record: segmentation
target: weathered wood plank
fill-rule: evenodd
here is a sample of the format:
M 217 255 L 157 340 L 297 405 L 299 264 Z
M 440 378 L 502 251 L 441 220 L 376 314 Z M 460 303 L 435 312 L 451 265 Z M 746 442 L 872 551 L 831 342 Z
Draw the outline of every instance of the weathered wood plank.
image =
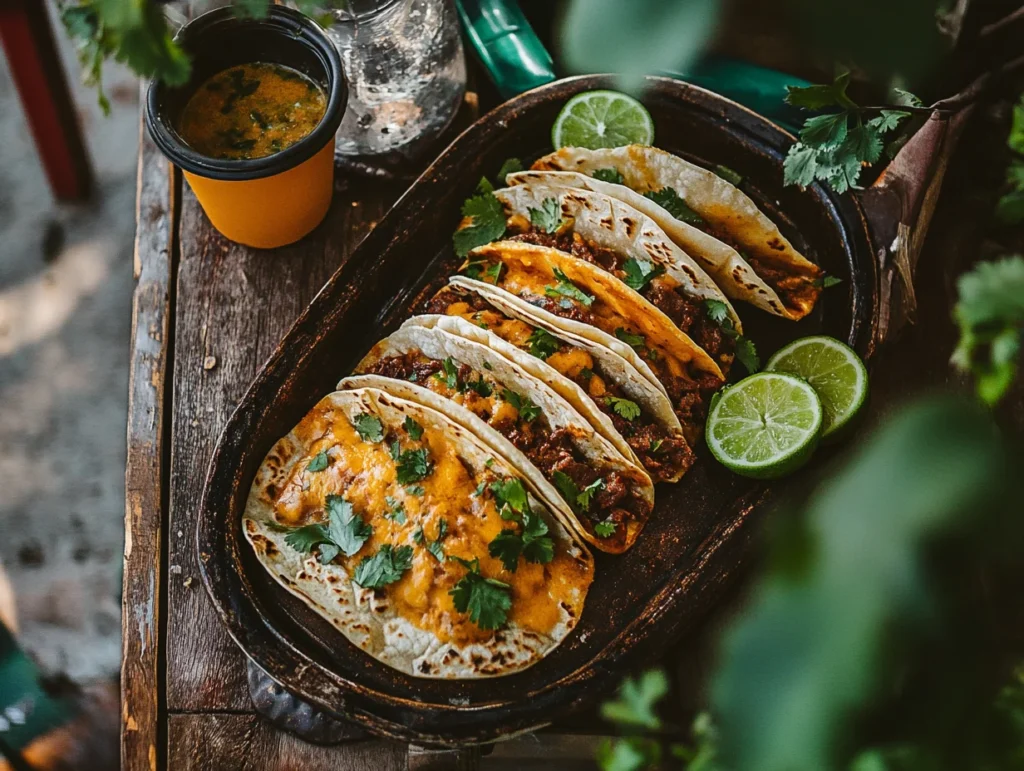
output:
M 175 328 L 175 356 L 168 543 L 167 666 L 167 706 L 170 711 L 250 710 L 243 656 L 229 638 L 202 589 L 194 552 L 194 513 L 200 499 L 207 463 L 222 427 L 256 373 L 285 332 L 335 269 L 344 261 L 400 190 L 359 184 L 359 201 L 350 194 L 338 192 L 326 220 L 315 232 L 298 244 L 271 251 L 254 250 L 229 242 L 213 229 L 190 190 L 183 194 Z
M 274 769 L 281 771 L 402 771 L 406 768 L 406 748 L 400 743 L 376 740 L 327 747 L 308 744 L 250 714 L 204 714 L 200 715 L 171 715 L 169 721 L 169 751 L 168 768 L 178 771 L 244 771 L 260 769 Z
M 127 769 L 155 769 L 159 752 L 160 721 L 159 623 L 163 577 L 161 573 L 161 551 L 164 505 L 165 380 L 168 363 L 169 327 L 173 303 L 172 286 L 175 234 L 173 209 L 174 171 L 153 144 L 140 122 L 141 133 L 136 212 L 137 226 L 134 255 L 135 288 L 133 299 L 127 440 L 125 534 L 122 601 L 121 744 L 121 767 Z

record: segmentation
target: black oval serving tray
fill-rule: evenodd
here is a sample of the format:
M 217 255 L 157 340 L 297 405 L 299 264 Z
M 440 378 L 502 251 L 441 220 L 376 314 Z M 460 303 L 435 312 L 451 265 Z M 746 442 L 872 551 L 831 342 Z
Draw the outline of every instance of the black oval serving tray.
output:
M 581 91 L 615 86 L 607 77 L 588 76 L 559 81 L 519 96 L 483 117 L 456 139 L 417 180 L 312 301 L 252 383 L 221 436 L 209 468 L 197 531 L 197 548 L 206 589 L 234 640 L 255 663 L 296 696 L 376 733 L 425 744 L 448 745 L 483 742 L 544 725 L 601 696 L 616 685 L 625 670 L 663 652 L 714 600 L 745 554 L 752 520 L 763 510 L 772 490 L 729 473 L 699 447 L 696 466 L 679 484 L 658 486 L 655 513 L 635 546 L 623 556 L 598 555 L 595 579 L 577 628 L 557 650 L 527 671 L 493 680 L 451 681 L 412 678 L 376 662 L 274 582 L 256 561 L 239 527 L 247 493 L 262 457 L 376 342 L 417 311 L 458 265 L 450 244 L 463 200 L 472 193 L 482 175 L 493 176 L 509 155 L 528 163 L 550 149 L 550 128 L 565 99 Z M 656 122 L 656 145 L 710 167 L 720 163 L 744 175 L 743 187 L 801 251 L 844 283 L 826 292 L 812 316 L 794 325 L 738 303 L 747 331 L 764 354 L 797 336 L 826 332 L 868 354 L 878 292 L 867 224 L 856 201 L 816 185 L 804 190 L 782 187 L 782 161 L 793 137 L 748 109 L 707 91 L 670 79 L 650 77 L 643 100 Z

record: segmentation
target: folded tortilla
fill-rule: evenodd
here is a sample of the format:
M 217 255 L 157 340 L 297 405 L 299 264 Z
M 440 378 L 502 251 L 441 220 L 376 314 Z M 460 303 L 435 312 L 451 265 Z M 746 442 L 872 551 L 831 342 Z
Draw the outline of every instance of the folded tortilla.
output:
M 415 316 L 404 323 L 410 326 L 434 326 L 488 346 L 517 363 L 532 376 L 548 385 L 567 401 L 627 458 L 641 465 L 655 483 L 678 481 L 692 465 L 694 457 L 666 395 L 654 386 L 620 355 L 600 344 L 546 324 L 530 315 L 530 306 L 500 289 L 488 287 L 486 298 L 478 286 L 471 288 L 452 284 L 439 291 L 427 305 L 427 314 Z
M 702 263 L 728 296 L 751 303 L 771 313 L 797 321 L 812 310 L 820 293 L 821 269 L 797 251 L 773 223 L 748 196 L 720 176 L 658 148 L 632 145 L 612 149 L 590 150 L 568 146 L 541 158 L 532 166 L 535 171 L 575 172 L 588 178 L 602 170 L 613 170 L 622 176 L 622 185 L 591 179 L 585 186 L 625 201 L 652 218 L 686 252 Z M 678 219 L 644 194 L 661 192 L 669 187 L 697 216 L 692 224 Z M 510 175 L 509 184 L 538 180 L 536 176 Z M 562 184 L 583 184 L 583 180 L 563 178 Z
M 477 436 L 487 446 L 510 461 L 533 485 L 542 501 L 576 524 L 578 535 L 605 552 L 619 553 L 631 547 L 653 509 L 654 489 L 650 478 L 637 463 L 624 457 L 556 391 L 490 347 L 435 327 L 406 325 L 374 346 L 354 370 L 356 376 L 343 379 L 338 388 L 374 387 L 437 410 Z
M 455 284 L 479 289 L 483 294 L 489 286 L 497 286 L 530 305 L 531 315 L 575 335 L 606 346 L 623 356 L 667 395 L 691 445 L 700 436 L 710 395 L 721 387 L 725 379 L 717 363 L 650 302 L 610 274 L 592 264 L 555 249 L 514 241 L 502 241 L 479 247 L 470 253 L 461 272 L 488 277 L 488 282 L 459 276 L 452 279 Z
M 742 333 L 742 322 L 726 296 L 699 264 L 672 241 L 653 219 L 630 205 L 603 193 L 535 182 L 529 182 L 494 191 L 508 216 L 506 238 L 557 248 L 603 268 L 636 290 L 669 318 L 727 372 L 734 357 L 735 347 L 734 337 L 724 333 L 720 324 L 713 319 L 710 304 L 720 304 L 736 333 Z M 534 224 L 535 213 L 546 208 L 557 212 L 562 219 L 552 233 Z
M 413 676 L 435 678 L 479 678 L 506 675 L 527 668 L 555 649 L 577 625 L 593 574 L 593 557 L 564 521 L 537 498 L 521 473 L 460 425 L 427 407 L 372 388 L 328 394 L 270 451 L 257 472 L 243 517 L 243 530 L 258 559 L 278 583 L 339 629 L 349 641 L 385 664 Z M 541 517 L 553 542 L 552 559 L 542 563 L 520 557 L 514 573 L 489 554 L 488 545 L 502 530 L 520 527 L 499 515 L 492 484 L 525 484 L 531 516 Z M 471 571 L 456 558 L 477 564 L 480 576 L 505 583 L 512 602 L 505 623 L 496 629 L 483 628 L 457 609 L 450 591 Z M 310 526 L 327 523 L 328 495 L 350 507 L 347 514 L 359 518 L 364 542 L 352 554 L 335 549 L 325 554 L 324 545 L 310 545 Z M 356 582 L 361 563 L 400 552 L 409 560 L 397 581 L 367 589 Z M 400 483 L 395 446 L 403 452 L 425 453 L 426 473 L 413 487 Z

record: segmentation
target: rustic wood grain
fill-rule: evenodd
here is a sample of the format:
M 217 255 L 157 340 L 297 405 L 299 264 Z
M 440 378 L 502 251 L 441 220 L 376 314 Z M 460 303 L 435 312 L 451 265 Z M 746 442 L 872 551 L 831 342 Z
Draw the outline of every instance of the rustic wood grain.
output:
M 393 186 L 370 187 L 365 183 L 358 185 L 359 200 L 344 192 L 337 193 L 324 223 L 312 234 L 295 245 L 271 251 L 254 250 L 228 241 L 213 229 L 190 189 L 184 191 L 180 227 L 182 233 L 175 314 L 175 357 L 168 536 L 167 645 L 167 708 L 171 711 L 250 710 L 244 658 L 228 636 L 203 592 L 194 554 L 195 519 L 209 456 L 227 419 L 261 365 L 293 321 L 400 192 Z
M 174 771 L 243 771 L 272 768 L 276 771 L 402 771 L 406 768 L 406 748 L 400 743 L 377 740 L 330 747 L 310 745 L 250 714 L 170 715 L 168 731 L 170 747 L 167 766 Z
M 137 229 L 134 254 L 135 289 L 133 299 L 127 440 L 125 534 L 122 600 L 121 767 L 127 769 L 155 769 L 159 752 L 159 691 L 159 624 L 162 586 L 161 559 L 165 470 L 163 444 L 165 433 L 164 410 L 175 237 L 173 210 L 174 172 L 142 128 L 137 189 Z

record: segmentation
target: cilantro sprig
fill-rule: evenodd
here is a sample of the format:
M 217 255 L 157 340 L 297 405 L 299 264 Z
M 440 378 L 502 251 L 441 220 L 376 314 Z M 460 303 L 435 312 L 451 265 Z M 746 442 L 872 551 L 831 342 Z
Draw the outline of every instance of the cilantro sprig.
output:
M 625 420 L 632 421 L 641 415 L 641 409 L 638 404 L 628 399 L 609 395 L 605 397 L 605 402 L 614 412 Z
M 1024 223 L 1024 97 L 1023 95 L 1013 109 L 1011 129 L 1006 145 L 1015 154 L 1005 172 L 1006 190 L 997 203 L 995 214 L 996 220 L 1003 225 L 1012 226 Z
M 447 558 L 456 561 L 468 570 L 449 592 L 456 610 L 461 613 L 468 613 L 470 620 L 482 630 L 495 630 L 505 625 L 512 602 L 510 585 L 499 580 L 485 577 L 480 573 L 479 557 L 470 561 L 452 555 Z
M 373 532 L 373 528 L 354 512 L 353 506 L 340 495 L 327 495 L 325 501 L 325 509 L 328 515 L 328 524 L 319 523 L 303 526 L 288 533 L 284 538 L 287 544 L 298 551 L 305 553 L 311 552 L 313 548 L 319 546 L 319 561 L 323 564 L 329 563 L 340 553 L 350 556 L 356 554 Z
M 473 249 L 499 239 L 504 235 L 506 228 L 506 220 L 504 210 L 501 203 L 493 193 L 494 187 L 486 178 L 482 178 L 477 188 L 476 194 L 464 202 L 461 210 L 463 217 L 470 220 L 469 224 L 456 231 L 453 236 L 454 249 L 458 257 L 465 257 Z
M 501 560 L 506 570 L 515 572 L 520 555 L 530 562 L 547 563 L 554 558 L 554 542 L 549 536 L 549 527 L 542 517 L 531 510 L 526 490 L 519 478 L 508 478 L 491 483 L 490 488 L 502 519 L 519 524 L 521 529 L 504 528 L 489 544 L 489 555 Z
M 534 329 L 526 341 L 528 346 L 528 352 L 535 357 L 545 360 L 560 349 L 562 343 L 556 337 L 546 330 L 538 327 Z
M 628 330 L 622 327 L 615 328 L 615 336 L 620 340 L 636 350 L 641 352 L 646 346 L 646 339 L 644 335 L 629 332 Z
M 597 180 L 615 184 L 624 184 L 624 179 L 621 173 L 614 167 L 596 169 L 592 175 Z
M 523 396 L 509 389 L 506 388 L 502 390 L 502 399 L 512 405 L 518 412 L 520 419 L 528 423 L 533 421 L 542 414 L 540 407 L 533 402 L 529 397 Z
M 448 523 L 446 519 L 442 518 L 438 522 L 436 538 L 432 541 L 427 539 L 423 528 L 419 527 L 413 534 L 413 538 L 417 543 L 425 545 L 427 549 L 438 561 L 442 562 L 446 559 L 442 544 L 448 533 Z
M 705 219 L 694 210 L 680 197 L 675 189 L 670 187 L 666 187 L 659 190 L 643 193 L 645 197 L 655 202 L 671 214 L 675 218 L 693 226 L 698 227 L 705 225 Z
M 326 469 L 329 464 L 329 457 L 326 450 L 322 450 L 315 455 L 306 466 L 306 470 L 313 472 L 320 472 Z
M 352 424 L 356 431 L 363 440 L 373 443 L 378 443 L 384 440 L 384 434 L 383 425 L 379 418 L 368 413 L 359 413 L 352 419 Z
M 546 296 L 555 298 L 562 297 L 577 301 L 585 307 L 589 309 L 596 298 L 588 294 L 579 289 L 566 275 L 561 269 L 555 268 L 553 272 L 557 283 L 554 285 L 545 286 L 544 292 Z
M 353 577 L 354 582 L 364 588 L 378 588 L 398 581 L 407 570 L 411 568 L 413 559 L 413 547 L 406 545 L 395 547 L 390 544 L 383 544 L 374 555 L 363 558 L 356 567 Z
M 558 199 L 551 197 L 543 199 L 540 209 L 529 208 L 529 216 L 532 225 L 538 229 L 548 234 L 555 233 L 559 228 L 563 222 Z
M 553 475 L 554 484 L 562 496 L 575 510 L 585 512 L 589 511 L 594 495 L 605 487 L 604 479 L 599 478 L 581 489 L 572 478 L 562 471 L 555 471 Z
M 748 373 L 752 374 L 760 370 L 760 359 L 753 342 L 738 332 L 728 311 L 728 307 L 724 302 L 714 299 L 706 299 L 704 303 L 707 315 L 713 322 L 717 324 L 725 336 L 735 341 L 735 351 L 736 359 L 744 366 Z
M 401 485 L 410 485 L 423 479 L 432 472 L 432 464 L 429 460 L 428 450 L 424 448 L 413 450 L 401 450 L 400 444 L 397 440 L 392 443 L 390 450 L 391 457 L 396 462 L 396 480 Z
M 848 96 L 847 91 L 850 81 L 850 72 L 839 74 L 832 84 L 803 87 L 788 86 L 786 102 L 794 106 L 815 110 L 839 108 L 837 112 L 809 117 L 800 133 L 800 140 L 790 150 L 784 162 L 784 184 L 805 186 L 817 181 L 823 181 L 839 194 L 858 186 L 863 165 L 876 163 L 882 157 L 885 135 L 895 130 L 912 113 L 898 109 L 871 109 L 878 114 L 865 121 L 866 109 L 861 107 Z M 920 100 L 908 92 L 896 91 L 897 106 L 921 107 Z
M 646 260 L 638 260 L 631 257 L 626 262 L 623 267 L 625 274 L 624 282 L 634 290 L 641 293 L 653 279 L 665 273 L 665 267 L 661 265 L 656 265 Z

